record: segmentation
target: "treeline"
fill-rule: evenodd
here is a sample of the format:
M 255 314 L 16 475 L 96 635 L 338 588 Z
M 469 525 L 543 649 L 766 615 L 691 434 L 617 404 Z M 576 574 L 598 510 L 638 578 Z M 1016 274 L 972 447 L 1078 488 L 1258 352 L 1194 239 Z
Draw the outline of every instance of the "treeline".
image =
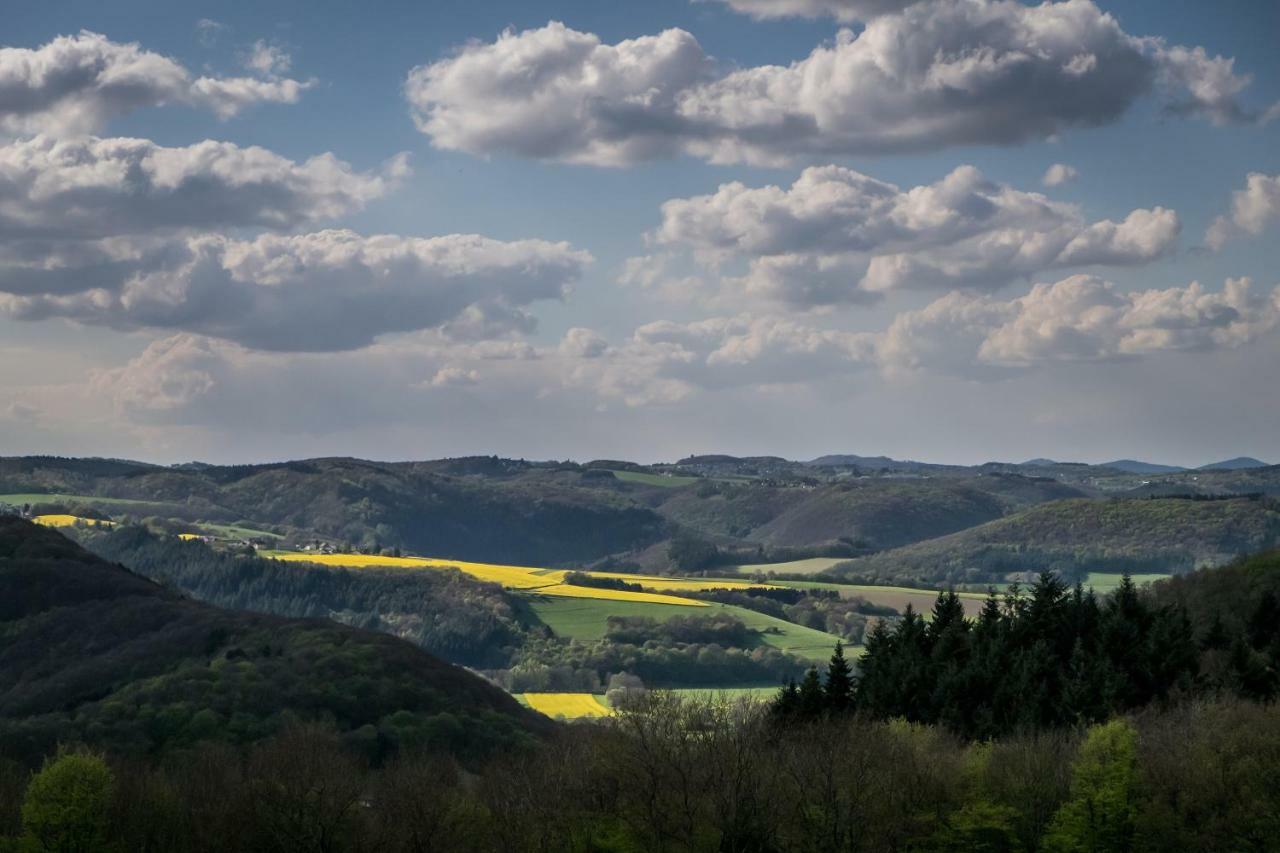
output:
M 52 759 L 36 775 L 0 759 L 0 852 L 46 850 L 336 853 L 446 851 L 465 853 L 587 853 L 867 853 L 959 851 L 1085 853 L 1275 850 L 1280 809 L 1280 708 L 1240 702 L 1197 704 L 1115 720 L 1091 727 L 1019 735 L 989 743 L 965 742 L 937 727 L 852 717 L 779 727 L 774 719 L 748 707 L 682 702 L 660 695 L 638 702 L 609 724 L 566 727 L 558 739 L 529 754 L 497 756 L 485 766 L 464 772 L 449 759 L 425 751 L 375 767 L 323 728 L 296 728 L 245 751 L 211 744 L 151 761 L 73 752 Z
M 354 571 L 316 566 L 305 566 L 213 549 L 203 543 L 156 535 L 141 527 L 131 526 L 83 537 L 85 546 L 103 558 L 124 564 L 136 572 L 219 607 L 293 617 L 320 617 L 400 637 L 452 662 L 475 667 L 502 667 L 508 664 L 515 648 L 523 643 L 528 626 L 515 601 L 495 585 L 481 583 L 458 572 L 416 572 L 370 569 Z
M 1202 696 L 1230 695 L 1267 702 L 1277 695 L 1280 654 L 1280 606 L 1271 591 L 1237 601 L 1235 610 L 1249 614 L 1241 623 L 1229 624 L 1218 617 L 1197 633 L 1185 608 L 1177 603 L 1163 604 L 1140 595 L 1129 577 L 1103 603 L 1078 585 L 1070 590 L 1054 575 L 1044 572 L 1025 594 L 1015 587 L 1001 600 L 992 592 L 977 620 L 967 620 L 955 592 L 941 593 L 928 620 L 910 610 L 891 629 L 882 621 L 869 633 L 856 680 L 852 678 L 838 648 L 823 684 L 813 669 L 799 685 L 789 684 L 774 703 L 774 713 L 783 718 L 804 718 L 857 711 L 871 717 L 941 725 L 961 737 L 979 739 L 1101 722 L 1130 710 Z

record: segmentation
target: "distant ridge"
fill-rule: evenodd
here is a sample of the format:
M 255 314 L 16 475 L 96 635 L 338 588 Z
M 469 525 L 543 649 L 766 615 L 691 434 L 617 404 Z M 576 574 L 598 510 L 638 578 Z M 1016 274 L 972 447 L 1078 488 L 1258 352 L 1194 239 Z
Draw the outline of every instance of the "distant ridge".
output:
M 833 454 L 821 456 L 804 464 L 817 467 L 839 467 L 854 466 L 873 470 L 897 467 L 913 463 L 904 463 L 885 456 L 878 456 L 870 457 L 851 454 Z
M 1213 470 L 1235 470 L 1270 467 L 1269 464 L 1252 457 L 1238 457 L 1226 460 L 1201 466 L 1198 470 L 1208 471 Z
M 1149 474 L 1176 473 L 1189 470 L 1180 466 L 1172 466 L 1127 459 L 1104 463 L 1100 466 L 1137 474 Z

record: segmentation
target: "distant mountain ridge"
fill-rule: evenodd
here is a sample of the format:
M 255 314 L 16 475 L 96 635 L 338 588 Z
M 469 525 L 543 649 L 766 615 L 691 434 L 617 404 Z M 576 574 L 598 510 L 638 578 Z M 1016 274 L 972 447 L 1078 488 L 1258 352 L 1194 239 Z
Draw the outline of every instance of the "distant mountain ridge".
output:
M 1201 466 L 1196 470 L 1242 470 L 1246 469 L 1271 467 L 1270 464 L 1251 457 L 1236 457 L 1231 459 L 1226 460 Z
M 1102 463 L 1102 467 L 1110 468 L 1136 474 L 1155 474 L 1183 472 L 1189 470 L 1184 467 L 1152 463 L 1129 459 L 1125 459 Z

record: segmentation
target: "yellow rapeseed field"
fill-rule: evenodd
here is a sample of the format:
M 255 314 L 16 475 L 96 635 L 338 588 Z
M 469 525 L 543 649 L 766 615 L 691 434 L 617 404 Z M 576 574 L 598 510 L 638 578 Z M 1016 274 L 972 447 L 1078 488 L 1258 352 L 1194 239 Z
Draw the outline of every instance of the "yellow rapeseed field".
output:
M 509 589 L 534 589 L 557 584 L 564 579 L 565 571 L 546 571 L 533 568 L 442 559 L 414 557 L 395 557 L 353 554 L 324 554 L 304 552 L 269 552 L 269 556 L 288 561 L 306 562 L 330 566 L 360 568 L 377 567 L 420 568 L 442 569 L 455 568 L 482 581 L 498 583 Z
M 665 590 L 672 591 L 720 588 L 746 588 L 753 585 L 745 582 L 724 582 L 641 576 L 618 573 L 586 573 L 596 577 L 613 578 L 640 584 L 654 592 L 638 592 L 563 584 L 567 571 L 422 557 L 399 557 L 353 554 L 326 554 L 307 552 L 264 552 L 269 556 L 282 560 L 351 568 L 386 567 L 438 569 L 455 568 L 479 580 L 497 583 L 508 589 L 564 597 L 626 601 L 687 606 L 706 607 L 708 603 L 661 593 Z
M 96 526 L 111 527 L 116 525 L 113 521 L 84 518 L 66 514 L 48 514 L 34 517 L 33 521 L 38 524 L 53 527 L 70 527 L 82 523 L 89 526 Z
M 525 693 L 522 698 L 532 709 L 551 717 L 561 717 L 568 719 L 609 716 L 613 712 L 591 694 L 585 693 Z
M 706 607 L 710 606 L 707 602 L 665 594 L 619 590 L 563 584 L 541 587 L 531 591 L 541 595 L 549 595 L 563 597 L 626 601 L 685 606 Z

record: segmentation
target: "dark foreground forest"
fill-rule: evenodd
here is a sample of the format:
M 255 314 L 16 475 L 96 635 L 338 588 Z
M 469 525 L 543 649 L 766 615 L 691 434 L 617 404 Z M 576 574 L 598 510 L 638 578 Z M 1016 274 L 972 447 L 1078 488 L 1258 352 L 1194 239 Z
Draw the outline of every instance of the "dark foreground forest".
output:
M 569 726 L 543 747 L 465 770 L 448 757 L 409 753 L 375 769 L 330 732 L 312 727 L 289 730 L 246 751 L 209 743 L 153 760 L 66 754 L 30 780 L 26 768 L 0 763 L 0 834 L 26 839 L 0 842 L 0 850 L 241 851 L 529 851 L 690 851 L 758 853 L 785 851 L 1270 851 L 1280 846 L 1280 709 L 1237 701 L 1200 703 L 1138 714 L 1097 726 L 1026 733 L 988 743 L 964 742 L 936 727 L 853 717 L 790 725 L 781 730 L 765 712 L 650 697 L 609 725 Z

